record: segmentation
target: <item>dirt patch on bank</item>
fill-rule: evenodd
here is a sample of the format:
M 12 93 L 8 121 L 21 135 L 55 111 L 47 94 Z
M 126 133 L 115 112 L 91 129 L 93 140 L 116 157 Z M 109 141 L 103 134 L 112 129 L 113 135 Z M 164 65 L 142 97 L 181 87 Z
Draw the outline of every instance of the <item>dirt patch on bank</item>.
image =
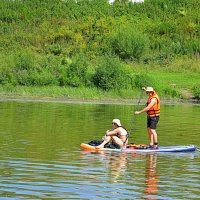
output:
M 180 92 L 184 99 L 195 99 L 195 97 L 192 93 L 192 92 L 186 89 L 182 89 Z

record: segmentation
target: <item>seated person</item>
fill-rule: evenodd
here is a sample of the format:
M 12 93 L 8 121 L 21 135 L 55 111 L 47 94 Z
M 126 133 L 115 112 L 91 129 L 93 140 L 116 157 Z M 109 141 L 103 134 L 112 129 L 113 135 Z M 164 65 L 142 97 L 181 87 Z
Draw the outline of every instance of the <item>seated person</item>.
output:
M 112 140 L 115 144 L 119 145 L 120 148 L 125 147 L 128 143 L 128 133 L 126 129 L 122 126 L 120 120 L 118 119 L 114 119 L 112 122 L 112 128 L 114 129 L 108 130 L 107 129 L 105 136 L 103 138 L 103 142 L 99 145 L 95 147 L 98 148 L 103 148 L 105 144 L 109 143 Z

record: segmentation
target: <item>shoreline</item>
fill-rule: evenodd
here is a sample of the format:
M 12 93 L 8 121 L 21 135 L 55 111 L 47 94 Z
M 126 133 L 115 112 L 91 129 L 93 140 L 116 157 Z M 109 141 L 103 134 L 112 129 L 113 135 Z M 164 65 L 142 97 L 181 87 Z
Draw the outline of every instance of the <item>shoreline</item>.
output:
M 101 104 L 120 105 L 137 105 L 138 103 L 139 98 L 127 99 L 120 98 L 116 99 L 109 98 L 109 99 L 84 99 L 78 98 L 50 97 L 43 97 L 17 96 L 10 96 L 4 95 L 0 97 L 0 102 L 12 101 L 21 102 L 33 102 L 50 103 L 54 103 L 73 104 Z M 187 105 L 185 104 L 192 105 L 199 105 L 200 107 L 200 101 L 192 99 L 169 99 L 161 98 L 162 104 L 163 105 Z M 144 98 L 140 100 L 140 105 L 144 105 L 146 102 L 146 98 Z

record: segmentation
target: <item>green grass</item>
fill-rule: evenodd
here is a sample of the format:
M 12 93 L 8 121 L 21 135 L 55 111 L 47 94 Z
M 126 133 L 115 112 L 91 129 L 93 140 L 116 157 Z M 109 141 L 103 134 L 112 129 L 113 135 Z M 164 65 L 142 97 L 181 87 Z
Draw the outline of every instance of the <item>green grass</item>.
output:
M 158 88 L 162 89 L 165 85 L 166 86 L 176 89 L 178 91 L 182 90 L 180 89 L 185 89 L 189 91 L 191 91 L 194 86 L 198 84 L 200 84 L 200 74 L 198 73 L 188 73 L 182 72 L 176 73 L 166 72 L 154 71 L 153 73 L 151 72 L 148 74 L 151 76 L 155 79 L 158 85 Z
M 126 100 L 137 99 L 140 95 L 140 90 L 136 88 L 125 90 L 126 89 L 118 90 L 114 90 L 106 91 L 100 90 L 94 87 L 93 88 L 83 87 L 76 88 L 72 87 L 47 86 L 40 86 L 42 87 L 34 86 L 17 86 L 5 85 L 0 87 L 0 95 L 10 97 L 16 96 L 25 97 L 37 97 L 41 98 L 45 97 L 60 98 L 69 99 L 92 100 L 107 100 L 111 101 L 122 100 Z M 150 71 L 145 70 L 148 75 L 154 79 L 154 85 L 152 85 L 157 91 L 160 97 L 164 99 L 190 98 L 190 94 L 192 96 L 194 87 L 200 85 L 199 73 L 187 73 L 183 72 L 175 73 L 158 70 Z M 144 70 L 141 72 L 144 73 Z
M 99 90 L 95 88 L 84 88 L 86 87 L 80 88 L 65 87 L 53 86 L 38 87 L 22 86 L 15 86 L 17 87 L 10 86 L 6 86 L 0 87 L 0 92 L 1 96 L 10 97 L 37 97 L 41 98 L 45 97 L 62 98 L 68 99 L 87 100 L 114 100 L 130 99 L 138 96 L 140 92 L 133 90 L 113 91 L 105 91 Z

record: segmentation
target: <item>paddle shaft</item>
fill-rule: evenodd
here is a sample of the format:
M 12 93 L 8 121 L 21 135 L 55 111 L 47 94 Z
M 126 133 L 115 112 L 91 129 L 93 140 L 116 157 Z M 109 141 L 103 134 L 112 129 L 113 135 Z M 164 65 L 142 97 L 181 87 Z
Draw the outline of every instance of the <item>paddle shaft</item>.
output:
M 143 95 L 143 90 L 141 90 L 140 96 L 136 107 L 135 110 L 136 112 L 138 110 L 139 106 L 140 103 Z M 132 121 L 129 133 L 129 136 L 133 130 L 133 128 L 136 116 L 135 111 L 134 113 L 133 120 Z

